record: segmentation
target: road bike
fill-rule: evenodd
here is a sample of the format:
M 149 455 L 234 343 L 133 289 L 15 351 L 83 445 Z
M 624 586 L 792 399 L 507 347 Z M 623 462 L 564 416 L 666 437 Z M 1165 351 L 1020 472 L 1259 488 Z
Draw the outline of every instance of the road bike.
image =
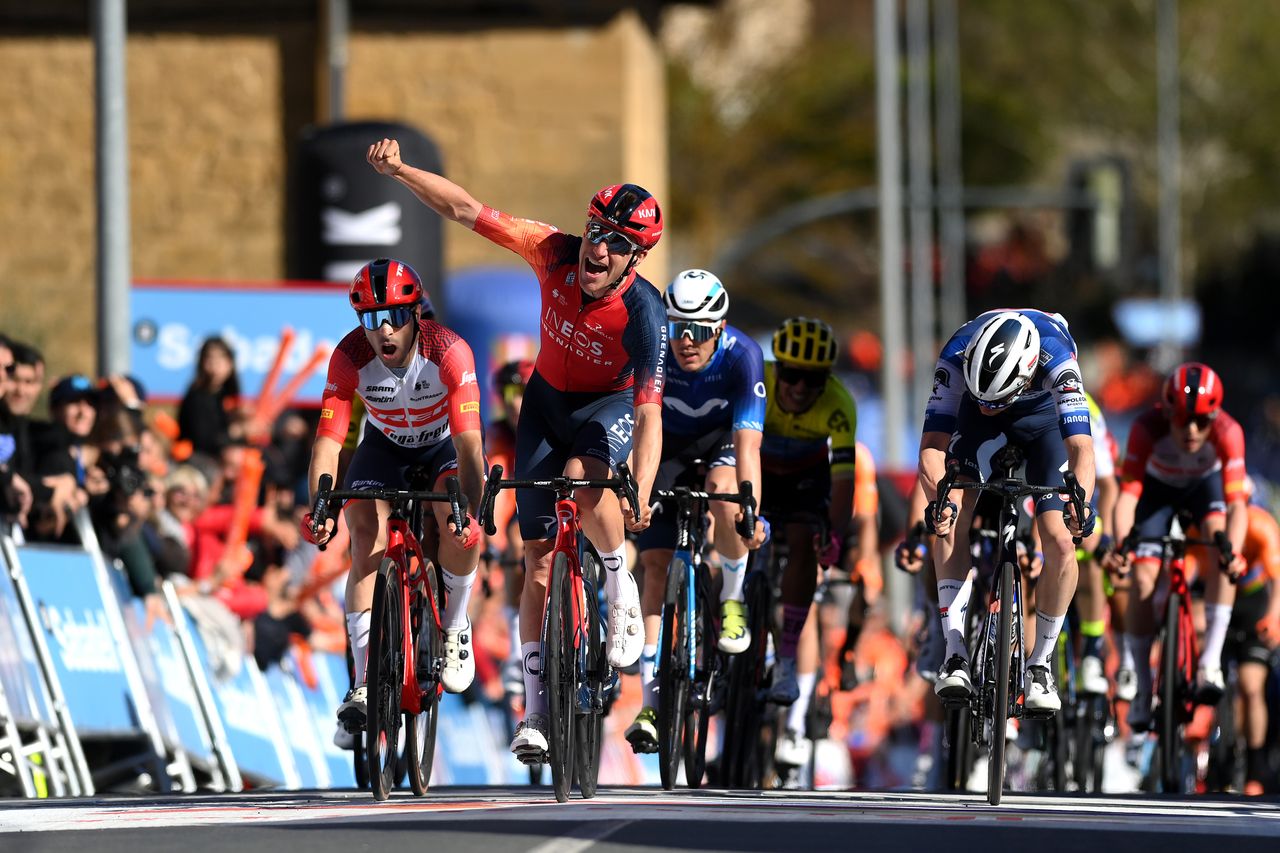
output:
M 547 585 L 540 645 L 540 677 L 547 690 L 549 726 L 549 762 L 556 800 L 566 803 L 575 780 L 583 799 L 595 797 L 607 696 L 615 688 L 617 675 L 607 661 L 604 621 L 597 603 L 597 588 L 604 573 L 598 559 L 581 533 L 578 506 L 573 496 L 576 489 L 606 489 L 620 494 L 638 517 L 639 507 L 636 484 L 625 462 L 618 465 L 616 479 L 575 479 L 562 476 L 535 480 L 502 480 L 503 467 L 495 464 L 488 473 L 481 502 L 481 525 L 490 536 L 496 532 L 492 507 L 501 489 L 543 489 L 555 492 L 556 533 L 550 574 Z
M 335 502 L 339 508 L 346 500 L 381 500 L 390 503 L 385 552 L 376 576 L 366 670 L 367 699 L 363 749 L 367 759 L 369 786 L 376 800 L 385 801 L 405 771 L 399 766 L 401 727 L 403 721 L 405 762 L 410 785 L 416 796 L 426 795 L 433 765 L 439 698 L 443 691 L 444 643 L 440 616 L 447 597 L 433 561 L 427 559 L 421 544 L 425 508 L 432 502 L 448 502 L 456 531 L 464 531 L 466 499 L 455 476 L 448 477 L 444 493 L 419 490 L 425 472 L 410 470 L 410 489 L 332 490 L 332 476 L 321 475 L 312 516 L 317 529 L 323 527 Z
M 1231 544 L 1224 530 L 1216 532 L 1212 539 L 1192 539 L 1180 534 L 1183 527 L 1179 529 L 1158 537 L 1141 537 L 1135 529 L 1130 532 L 1122 547 L 1126 553 L 1133 554 L 1143 543 L 1160 547 L 1162 573 L 1168 571 L 1169 589 L 1164 609 L 1163 635 L 1155 696 L 1160 701 L 1154 718 L 1158 743 L 1157 756 L 1161 788 L 1167 793 L 1182 793 L 1186 786 L 1183 762 L 1185 725 L 1191 720 L 1197 702 L 1194 689 L 1198 651 L 1185 563 L 1189 546 L 1207 546 L 1219 551 L 1219 569 L 1228 572 L 1234 558 Z M 1139 661 L 1138 666 L 1149 665 L 1147 661 Z
M 725 656 L 717 648 L 718 629 L 710 572 L 702 557 L 705 544 L 708 502 L 715 500 L 739 504 L 744 513 L 736 531 L 742 536 L 755 529 L 755 503 L 750 482 L 743 481 L 739 493 L 710 493 L 682 486 L 655 492 L 655 497 L 676 502 L 677 542 L 667 572 L 655 674 L 658 684 L 658 745 L 660 776 L 664 790 L 673 790 L 682 756 L 684 760 L 686 782 L 690 788 L 700 787 L 705 770 L 709 722 L 726 668 Z
M 1034 486 L 1015 476 L 1025 457 L 1016 445 L 1005 445 L 992 458 L 993 477 L 985 482 L 961 480 L 959 460 L 949 460 L 944 476 L 938 484 L 934 523 L 943 523 L 942 513 L 949 505 L 949 493 L 954 489 L 990 492 L 1000 500 L 994 586 L 982 629 L 973 641 L 973 690 L 967 703 L 971 715 L 969 736 L 976 747 L 989 749 L 987 800 L 992 805 L 998 805 L 1002 796 L 1005 776 L 1006 731 L 1008 718 L 1034 717 L 1024 709 L 1025 649 L 1022 619 L 1022 593 L 1013 545 L 1017 529 L 1019 500 L 1064 494 L 1071 502 L 1076 519 L 1085 519 L 1085 494 L 1071 471 L 1065 472 L 1063 486 Z

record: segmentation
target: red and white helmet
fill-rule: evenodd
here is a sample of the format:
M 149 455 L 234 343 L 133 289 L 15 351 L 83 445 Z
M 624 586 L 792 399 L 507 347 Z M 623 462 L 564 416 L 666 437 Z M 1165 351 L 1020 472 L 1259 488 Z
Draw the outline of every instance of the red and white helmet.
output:
M 652 249 L 662 236 L 663 227 L 662 214 L 657 201 L 646 189 L 634 184 L 624 184 L 605 187 L 595 194 L 589 204 L 588 217 L 602 222 L 627 237 L 643 250 Z
M 1162 396 L 1164 404 L 1171 417 L 1182 419 L 1198 416 L 1214 417 L 1221 408 L 1224 394 L 1220 377 L 1207 365 L 1197 362 L 1187 362 L 1176 367 L 1165 382 Z
M 422 300 L 424 293 L 421 278 L 412 267 L 394 259 L 378 258 L 364 265 L 353 278 L 349 291 L 352 307 L 358 312 L 390 307 L 413 307 Z

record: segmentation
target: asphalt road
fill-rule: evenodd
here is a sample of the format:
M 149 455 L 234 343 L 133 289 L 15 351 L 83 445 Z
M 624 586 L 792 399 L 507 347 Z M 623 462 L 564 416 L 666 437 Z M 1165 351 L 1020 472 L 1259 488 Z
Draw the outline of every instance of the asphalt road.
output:
M 1128 853 L 1229 853 L 1280 850 L 1280 804 L 1279 800 L 1050 797 L 1008 795 L 1000 807 L 990 808 L 980 796 L 897 793 L 676 791 L 630 788 L 602 789 L 597 799 L 556 804 L 547 788 L 440 788 L 423 800 L 401 794 L 380 805 L 363 792 L 282 792 L 0 803 L 0 851 L 18 853 L 57 851 L 127 853 L 271 850 L 304 853 L 350 853 L 354 851 L 535 851 L 539 853 L 599 853 L 674 850 L 811 851 L 832 850 L 961 853 L 1018 849 L 1028 853 L 1124 851 Z

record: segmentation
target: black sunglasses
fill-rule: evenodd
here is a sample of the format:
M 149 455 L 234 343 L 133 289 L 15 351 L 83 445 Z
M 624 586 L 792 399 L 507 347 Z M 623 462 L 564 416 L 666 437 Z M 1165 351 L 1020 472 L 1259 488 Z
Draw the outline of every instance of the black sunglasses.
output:
M 777 380 L 791 385 L 802 384 L 810 388 L 819 388 L 824 387 L 830 374 L 827 370 L 819 370 L 799 368 L 780 364 L 777 369 Z

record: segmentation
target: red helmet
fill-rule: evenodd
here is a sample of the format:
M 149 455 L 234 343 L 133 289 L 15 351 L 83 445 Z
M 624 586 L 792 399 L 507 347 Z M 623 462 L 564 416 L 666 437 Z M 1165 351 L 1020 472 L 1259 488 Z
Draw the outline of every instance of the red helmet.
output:
M 412 307 L 422 300 L 424 293 L 421 277 L 408 265 L 394 259 L 378 258 L 364 265 L 353 278 L 349 291 L 352 306 L 358 312 L 389 307 Z
M 1189 362 L 1178 366 L 1167 379 L 1163 391 L 1163 402 L 1172 418 L 1187 418 L 1202 415 L 1214 416 L 1221 409 L 1223 397 L 1222 383 L 1216 372 L 1203 363 Z
M 534 368 L 534 362 L 529 360 L 515 360 L 498 367 L 493 376 L 493 387 L 500 393 L 505 386 L 526 386 L 531 378 Z
M 646 189 L 634 184 L 607 186 L 594 195 L 589 205 L 588 216 L 606 223 L 615 230 L 625 235 L 644 250 L 652 249 L 658 242 L 663 232 L 662 214 L 657 201 Z

